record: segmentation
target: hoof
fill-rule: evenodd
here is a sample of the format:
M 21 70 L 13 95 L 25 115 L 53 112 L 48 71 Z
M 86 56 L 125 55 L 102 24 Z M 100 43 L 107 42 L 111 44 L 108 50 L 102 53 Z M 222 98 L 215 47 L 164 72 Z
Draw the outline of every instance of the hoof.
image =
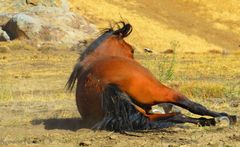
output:
M 223 127 L 230 126 L 231 125 L 231 121 L 230 121 L 229 117 L 225 116 L 222 116 L 214 118 L 217 126 Z
M 224 116 L 216 117 L 215 120 L 216 124 L 220 126 L 228 126 L 236 124 L 237 120 L 237 116 L 235 115 L 227 115 L 229 116 Z
M 232 125 L 236 124 L 237 120 L 237 116 L 235 115 L 230 115 L 228 116 L 230 121 L 230 125 Z

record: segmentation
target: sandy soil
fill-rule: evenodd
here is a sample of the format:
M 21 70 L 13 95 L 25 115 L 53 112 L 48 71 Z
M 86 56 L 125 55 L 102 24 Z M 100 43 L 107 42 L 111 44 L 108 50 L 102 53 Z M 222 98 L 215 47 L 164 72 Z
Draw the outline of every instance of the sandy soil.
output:
M 74 93 L 65 93 L 64 86 L 68 76 L 77 58 L 78 54 L 69 52 L 58 53 L 60 51 L 47 54 L 43 54 L 29 51 L 25 53 L 5 54 L 1 54 L 0 70 L 0 132 L 0 146 L 95 146 L 167 146 L 171 147 L 176 146 L 240 146 L 240 122 L 233 126 L 227 127 L 215 126 L 217 127 L 199 127 L 191 124 L 179 125 L 174 127 L 157 130 L 134 132 L 128 132 L 124 134 L 116 133 L 108 131 L 94 131 L 85 127 L 86 125 L 81 120 L 75 104 Z M 193 58 L 186 58 L 179 55 L 178 62 L 179 69 L 176 68 L 176 78 L 185 78 L 181 76 L 181 69 L 184 70 L 182 74 L 189 76 L 186 82 L 185 80 L 181 86 L 186 85 L 188 81 L 191 81 L 191 76 L 194 80 L 197 71 L 206 67 L 210 68 L 211 74 L 204 69 L 204 75 L 200 81 L 214 82 L 212 77 L 223 83 L 228 80 L 232 83 L 237 82 L 238 68 L 235 63 L 238 56 L 223 57 L 219 56 L 191 55 Z M 198 102 L 214 110 L 227 112 L 235 115 L 239 115 L 240 101 L 239 97 L 234 98 L 232 94 L 230 98 L 216 98 L 221 89 L 214 91 L 216 89 L 205 89 L 208 87 L 201 87 L 211 93 L 205 93 L 207 98 L 203 98 L 202 93 L 198 93 L 193 100 Z M 149 62 L 149 67 L 156 66 L 146 58 L 143 63 Z M 224 61 L 230 69 L 220 68 Z M 193 66 L 192 68 L 185 64 L 188 60 Z M 208 62 L 215 63 L 219 64 L 213 66 L 207 65 Z M 203 63 L 200 68 L 198 67 L 198 63 Z M 222 73 L 221 77 L 213 75 L 218 75 L 218 73 Z M 186 90 L 182 93 L 190 95 Z M 215 62 L 208 61 L 212 58 Z M 197 83 L 196 79 L 192 83 Z M 214 68 L 216 73 L 212 72 Z M 194 88 L 195 84 L 190 86 Z M 190 114 L 184 111 L 188 116 Z
M 54 146 L 166 146 L 170 147 L 175 146 L 240 146 L 240 123 L 238 122 L 235 126 L 225 127 L 218 126 L 214 127 L 199 127 L 194 125 L 186 124 L 160 130 L 143 131 L 133 132 L 126 132 L 126 134 L 115 133 L 108 131 L 94 131 L 88 128 L 85 128 L 80 119 L 75 104 L 74 99 L 65 99 L 61 100 L 39 101 L 30 101 L 0 102 L 0 118 L 1 116 L 0 125 L 0 145 L 27 146 L 43 145 Z
M 94 131 L 89 128 L 81 121 L 78 113 L 73 95 L 67 96 L 64 92 L 63 87 L 78 56 L 77 54 L 68 52 L 58 55 L 59 50 L 56 52 L 50 50 L 53 54 L 41 54 L 37 52 L 24 54 L 28 50 L 21 50 L 24 46 L 12 43 L 14 44 L 9 49 L 16 48 L 12 55 L 8 54 L 0 54 L 0 96 L 2 96 L 0 102 L 0 146 L 92 146 L 96 147 L 101 146 L 166 146 L 170 147 L 179 146 L 240 146 L 240 122 L 233 126 L 198 127 L 190 124 L 178 125 L 174 127 L 157 130 L 130 132 L 123 134 L 107 131 Z M 200 1 L 196 0 L 192 1 L 186 0 L 184 2 L 178 1 L 160 1 L 155 0 L 145 1 L 122 1 L 70 0 L 72 4 L 71 10 L 85 16 L 99 27 L 105 27 L 110 20 L 119 20 L 121 15 L 130 22 L 134 27 L 134 31 L 129 40 L 140 51 L 145 47 L 153 49 L 157 53 L 173 47 L 172 43 L 176 42 L 180 46 L 177 51 L 192 53 L 179 58 L 174 71 L 175 75 L 174 80 L 180 83 L 180 88 L 185 86 L 186 89 L 200 90 L 195 92 L 192 96 L 197 98 L 203 96 L 205 91 L 207 99 L 199 99 L 195 100 L 215 110 L 228 112 L 231 114 L 239 115 L 240 102 L 239 95 L 235 94 L 239 88 L 239 68 L 238 63 L 239 55 L 225 56 L 225 50 L 239 50 L 239 38 L 240 34 L 239 21 L 239 2 L 236 0 L 215 2 L 217 1 L 210 2 L 205 0 Z M 226 83 L 233 87 L 229 90 L 228 97 L 232 97 L 232 92 L 236 97 L 235 101 L 232 105 L 232 99 L 214 98 L 223 96 L 215 94 L 223 92 L 221 87 L 226 87 Z M 208 56 L 203 54 L 199 55 L 193 55 L 198 52 L 208 52 L 211 50 L 215 51 L 219 50 L 220 55 Z M 185 90 L 184 94 L 190 95 L 192 90 Z M 158 68 L 158 66 L 153 64 L 155 61 L 147 63 Z M 16 54 L 16 50 L 20 50 L 21 53 Z M 179 87 L 177 83 L 175 87 Z

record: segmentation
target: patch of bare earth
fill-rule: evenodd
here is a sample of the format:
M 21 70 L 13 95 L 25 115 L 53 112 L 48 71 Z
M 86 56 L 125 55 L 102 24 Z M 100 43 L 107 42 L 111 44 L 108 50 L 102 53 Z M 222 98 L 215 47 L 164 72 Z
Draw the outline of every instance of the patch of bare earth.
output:
M 49 145 L 94 146 L 181 146 L 207 146 L 205 145 L 214 146 L 236 146 L 240 145 L 240 126 L 238 122 L 235 126 L 225 127 L 200 127 L 188 124 L 175 126 L 175 127 L 158 130 L 130 132 L 123 134 L 106 131 L 94 131 L 85 127 L 87 125 L 82 123 L 78 113 L 73 99 L 62 99 L 64 100 L 36 101 L 21 101 L 1 102 L 0 105 L 1 116 L 0 127 L 0 144 L 5 145 L 13 144 L 21 146 L 24 145 L 33 145 L 37 144 L 42 145 Z

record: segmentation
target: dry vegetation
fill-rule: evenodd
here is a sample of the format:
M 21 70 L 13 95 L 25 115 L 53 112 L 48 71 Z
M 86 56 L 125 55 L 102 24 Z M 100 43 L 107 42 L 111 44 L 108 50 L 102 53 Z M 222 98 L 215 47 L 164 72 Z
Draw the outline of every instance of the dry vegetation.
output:
M 240 55 L 238 46 L 240 35 L 239 16 L 239 5 L 237 0 L 223 1 L 200 1 L 196 0 L 172 1 L 163 0 L 160 4 L 158 0 L 143 1 L 133 0 L 129 1 L 125 0 L 120 1 L 114 0 L 97 1 L 71 0 L 72 10 L 85 16 L 92 22 L 96 23 L 100 29 L 109 24 L 105 21 L 119 20 L 121 16 L 133 24 L 134 28 L 133 34 L 127 40 L 138 49 L 135 58 L 146 67 L 151 70 L 153 74 L 165 84 L 181 92 L 195 101 L 199 102 L 214 110 L 227 112 L 239 115 L 240 93 L 240 70 L 239 61 Z M 78 56 L 76 52 L 62 46 L 56 47 L 46 45 L 39 48 L 17 41 L 0 44 L 0 146 L 8 144 L 19 146 L 27 145 L 74 146 L 82 145 L 99 146 L 219 146 L 240 146 L 240 126 L 239 121 L 235 126 L 227 127 L 199 127 L 192 125 L 184 125 L 159 131 L 147 132 L 134 132 L 132 136 L 104 131 L 96 132 L 82 128 L 74 99 L 74 93 L 69 93 L 64 90 L 65 83 Z M 145 54 L 140 51 L 145 47 L 152 48 L 155 54 Z M 159 53 L 167 49 L 176 49 L 176 54 L 167 54 Z
M 178 41 L 181 45 L 176 52 L 206 52 L 209 50 L 217 50 L 221 52 L 226 50 L 229 51 L 235 51 L 240 49 L 239 44 L 240 46 L 240 19 L 239 15 L 240 11 L 240 3 L 236 0 L 231 0 L 227 1 L 221 0 L 214 0 L 210 2 L 206 0 L 171 0 L 173 1 L 165 0 L 151 0 L 147 1 L 137 0 L 107 0 L 101 1 L 91 0 L 87 1 L 83 0 L 70 0 L 71 4 L 71 9 L 76 12 L 82 14 L 101 28 L 107 26 L 110 22 L 123 19 L 129 21 L 134 27 L 134 33 L 127 39 L 140 49 L 146 48 L 151 48 L 157 53 L 165 50 L 169 48 L 169 43 L 173 41 Z
M 76 107 L 73 93 L 65 92 L 64 87 L 65 83 L 78 56 L 77 52 L 66 49 L 59 50 L 50 48 L 47 52 L 42 52 L 42 49 L 33 48 L 29 49 L 27 45 L 19 44 L 21 42 L 13 42 L 4 47 L 11 49 L 6 53 L 0 53 L 0 67 L 1 71 L 0 76 L 0 109 L 1 113 L 0 128 L 0 144 L 25 145 L 32 145 L 37 144 L 41 145 L 64 146 L 76 146 L 80 145 L 101 146 L 110 145 L 125 146 L 129 145 L 140 146 L 166 146 L 185 145 L 190 146 L 198 144 L 201 146 L 209 145 L 222 146 L 238 146 L 240 142 L 239 129 L 239 124 L 229 127 L 206 127 L 202 128 L 192 125 L 187 125 L 151 132 L 141 132 L 129 133 L 136 136 L 123 135 L 116 133 L 104 131 L 94 132 L 82 126 Z M 161 54 L 157 55 L 137 53 L 135 58 L 153 72 L 155 76 L 168 85 L 182 92 L 194 100 L 203 104 L 212 109 L 219 111 L 225 111 L 235 115 L 239 113 L 239 75 L 240 68 L 236 66 L 240 54 L 233 54 L 227 55 L 206 53 L 198 54 L 187 54 L 183 53 L 169 54 Z M 184 110 L 184 113 L 190 114 Z

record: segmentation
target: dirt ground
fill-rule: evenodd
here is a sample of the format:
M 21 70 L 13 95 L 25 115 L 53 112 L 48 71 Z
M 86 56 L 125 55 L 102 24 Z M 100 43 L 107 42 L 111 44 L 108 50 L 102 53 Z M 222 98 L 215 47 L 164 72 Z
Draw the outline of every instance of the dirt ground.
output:
M 0 145 L 21 146 L 33 146 L 37 145 L 42 146 L 106 146 L 166 146 L 170 147 L 175 146 L 240 146 L 240 122 L 233 126 L 225 127 L 218 126 L 214 127 L 200 127 L 188 124 L 175 126 L 175 127 L 158 130 L 131 132 L 126 132 L 126 134 L 115 133 L 108 131 L 94 131 L 88 128 L 84 128 L 84 124 L 82 124 L 75 106 L 75 103 L 73 99 L 68 100 L 64 99 L 63 100 L 47 101 L 49 102 L 27 101 L 3 102 L 0 103 L 1 118 L 0 123 Z
M 200 127 L 189 124 L 179 125 L 169 128 L 158 130 L 131 132 L 127 132 L 123 134 L 107 131 L 94 131 L 89 128 L 85 128 L 86 124 L 82 123 L 75 103 L 74 92 L 70 93 L 64 90 L 64 86 L 68 77 L 77 58 L 78 54 L 74 52 L 65 52 L 56 51 L 48 53 L 43 53 L 35 51 L 21 51 L 12 53 L 0 53 L 0 146 L 91 146 L 95 147 L 100 146 L 166 146 L 170 147 L 177 146 L 240 146 L 240 122 L 233 126 Z M 177 65 L 174 71 L 175 75 L 173 80 L 168 81 L 168 84 L 178 88 L 183 93 L 193 98 L 193 100 L 199 102 L 204 105 L 213 110 L 239 115 L 239 107 L 240 102 L 237 84 L 238 82 L 239 69 L 236 63 L 240 55 L 234 55 L 224 56 L 212 54 L 203 54 L 183 55 L 179 54 L 177 57 Z M 157 66 L 158 62 L 162 62 L 160 57 L 142 56 L 145 58 L 136 57 L 143 63 L 157 76 L 159 74 L 152 68 Z M 223 87 L 234 85 L 237 88 L 231 87 L 220 95 L 222 88 L 219 84 L 225 84 Z M 195 69 L 202 69 L 204 74 L 199 76 L 200 71 Z M 189 61 L 192 64 L 184 64 Z M 207 64 L 209 62 L 213 63 L 211 65 Z M 218 76 L 218 72 L 223 74 Z M 189 83 L 189 87 L 184 87 Z M 190 114 L 184 111 L 188 116 Z M 221 68 L 223 64 L 225 68 Z M 198 87 L 197 82 L 201 87 Z
M 240 147 L 240 123 L 230 126 L 199 127 L 191 124 L 177 125 L 173 127 L 159 130 L 149 130 L 134 132 L 127 132 L 123 134 L 107 131 L 94 131 L 89 128 L 80 120 L 80 116 L 77 110 L 73 93 L 65 93 L 64 86 L 75 62 L 79 55 L 75 52 L 69 51 L 62 52 L 60 48 L 47 47 L 42 49 L 29 48 L 21 42 L 11 42 L 5 45 L 1 43 L 0 47 L 0 146 L 91 146 L 95 147 L 102 146 L 161 146 L 165 147 L 186 146 L 213 146 Z M 86 17 L 91 22 L 97 24 L 98 28 L 105 28 L 109 22 L 121 19 L 128 20 L 134 27 L 134 31 L 128 39 L 140 52 L 146 47 L 152 49 L 157 54 L 178 45 L 172 78 L 164 81 L 167 85 L 178 90 L 187 96 L 213 110 L 227 112 L 234 115 L 239 115 L 240 105 L 240 88 L 239 43 L 240 29 L 239 4 L 238 0 L 225 1 L 187 0 L 181 1 L 155 0 L 143 1 L 137 0 L 127 1 L 105 0 L 100 1 L 92 0 L 70 0 L 71 10 Z M 168 69 L 168 62 L 171 57 L 163 55 L 159 56 L 144 55 L 136 58 L 159 79 L 164 79 L 162 69 Z M 234 50 L 237 54 L 231 54 Z

